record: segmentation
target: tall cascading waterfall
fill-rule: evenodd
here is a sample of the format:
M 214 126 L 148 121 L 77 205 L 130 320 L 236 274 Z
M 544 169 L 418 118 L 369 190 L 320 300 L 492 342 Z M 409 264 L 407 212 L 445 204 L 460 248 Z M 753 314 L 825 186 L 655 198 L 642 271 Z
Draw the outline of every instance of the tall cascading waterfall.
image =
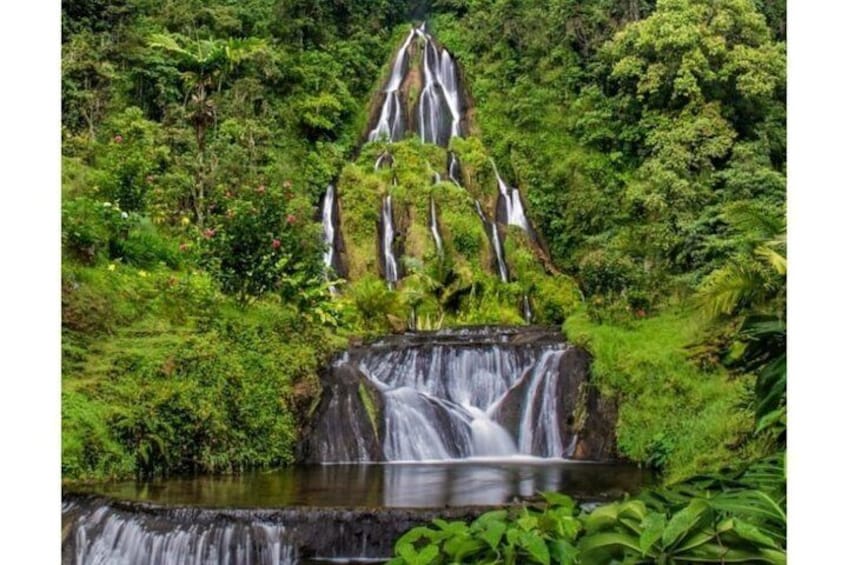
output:
M 376 126 L 368 135 L 368 141 L 376 141 L 382 139 L 386 139 L 390 141 L 399 141 L 403 136 L 405 131 L 404 114 L 399 91 L 405 75 L 408 61 L 408 48 L 418 30 L 412 29 L 396 55 L 389 81 L 384 91 L 385 97 Z
M 530 233 L 530 226 L 525 214 L 519 192 L 517 189 L 510 187 L 503 181 L 493 160 L 491 162 L 496 175 L 499 192 L 497 220 L 510 225 L 514 225 L 520 227 L 526 232 Z
M 570 428 L 580 388 L 587 377 L 588 359 L 581 351 L 566 343 L 556 330 L 539 330 L 536 338 L 532 332 L 523 335 L 504 328 L 467 328 L 386 338 L 373 344 L 346 352 L 334 362 L 334 371 L 341 371 L 348 383 L 357 383 L 351 375 L 357 374 L 361 384 L 379 396 L 381 439 L 368 438 L 355 453 L 345 452 L 356 461 L 420 461 L 529 456 L 548 458 L 568 458 L 574 453 L 576 432 Z M 336 412 L 331 407 L 345 404 L 339 398 L 326 404 L 327 410 L 323 410 L 320 437 L 312 438 L 311 457 L 321 462 L 332 462 L 333 455 L 345 451 L 336 448 L 334 442 L 353 443 L 347 436 L 350 429 L 362 427 L 348 412 Z
M 398 269 L 394 251 L 394 243 L 395 233 L 392 206 L 391 196 L 389 195 L 384 198 L 383 202 L 381 218 L 383 263 L 385 279 L 391 288 L 398 282 Z
M 423 75 L 423 85 L 418 104 L 418 126 L 420 138 L 423 142 L 446 146 L 451 138 L 460 135 L 461 108 L 456 65 L 450 54 L 444 49 L 439 50 L 432 37 L 422 28 L 414 31 L 424 40 Z
M 463 101 L 457 63 L 449 52 L 438 44 L 423 25 L 411 30 L 394 56 L 391 73 L 383 91 L 384 95 L 377 122 L 367 136 L 369 141 L 385 140 L 391 143 L 402 139 L 408 130 L 415 130 L 423 142 L 448 147 L 452 137 L 462 137 Z M 479 201 L 476 205 L 484 223 L 496 263 L 497 275 L 506 283 L 509 279 L 502 237 L 497 224 L 517 225 L 532 235 L 518 190 L 510 187 L 502 180 L 495 166 L 499 192 L 493 220 L 489 220 L 481 210 Z M 416 118 L 406 124 L 406 113 L 400 101 L 407 95 L 407 78 L 414 63 L 409 53 L 420 53 L 420 71 L 421 89 L 413 112 Z M 390 227 L 394 238 L 393 227 L 387 222 L 386 208 L 391 205 L 384 200 L 382 218 L 383 231 L 379 234 L 384 274 L 390 286 L 394 286 L 399 277 L 396 260 L 386 242 Z M 463 186 L 460 160 L 454 151 L 448 150 L 446 167 L 447 178 L 458 186 Z M 394 166 L 394 159 L 387 151 L 376 157 L 374 170 Z M 431 216 L 430 229 L 439 248 L 442 242 Z M 421 39 L 419 51 L 411 50 L 414 38 Z M 433 172 L 434 182 L 441 182 L 441 174 Z

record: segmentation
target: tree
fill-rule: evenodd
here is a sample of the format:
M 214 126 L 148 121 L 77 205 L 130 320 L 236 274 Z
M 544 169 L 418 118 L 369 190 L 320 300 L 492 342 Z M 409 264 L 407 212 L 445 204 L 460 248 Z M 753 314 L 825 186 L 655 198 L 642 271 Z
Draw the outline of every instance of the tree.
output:
M 238 39 L 230 38 L 226 40 L 214 39 L 190 41 L 178 34 L 154 34 L 149 41 L 150 47 L 162 50 L 172 56 L 175 64 L 183 73 L 184 95 L 184 105 L 189 111 L 188 118 L 193 127 L 198 151 L 197 158 L 198 172 L 195 182 L 192 186 L 192 202 L 198 224 L 203 225 L 206 214 L 206 199 L 208 187 L 205 157 L 207 130 L 217 121 L 216 104 L 212 97 L 213 91 L 220 92 L 226 79 L 231 75 L 239 64 L 244 61 L 266 51 L 265 41 L 256 38 Z

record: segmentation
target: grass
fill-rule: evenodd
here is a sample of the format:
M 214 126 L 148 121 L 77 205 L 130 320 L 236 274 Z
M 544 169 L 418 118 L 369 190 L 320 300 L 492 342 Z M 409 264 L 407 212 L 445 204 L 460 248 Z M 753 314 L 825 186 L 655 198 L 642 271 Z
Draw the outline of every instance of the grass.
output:
M 634 321 L 628 325 L 599 324 L 592 321 L 583 309 L 565 322 L 565 332 L 570 341 L 585 345 L 593 355 L 592 371 L 594 380 L 604 395 L 619 400 L 619 417 L 617 427 L 619 451 L 625 456 L 636 461 L 662 468 L 669 483 L 700 472 L 713 470 L 750 455 L 751 447 L 744 444 L 753 425 L 753 416 L 745 401 L 750 382 L 743 378 L 730 378 L 721 367 L 699 367 L 688 356 L 687 347 L 696 341 L 701 331 L 699 318 L 683 308 L 671 308 L 656 316 Z
M 111 264 L 92 267 L 66 266 L 63 276 L 63 393 L 62 460 L 63 478 L 70 480 L 96 480 L 190 472 L 235 472 L 250 468 L 272 468 L 292 462 L 299 429 L 320 390 L 317 374 L 334 350 L 345 345 L 344 337 L 333 337 L 329 330 L 305 319 L 295 308 L 270 295 L 243 308 L 214 289 L 206 275 L 160 268 L 149 271 Z

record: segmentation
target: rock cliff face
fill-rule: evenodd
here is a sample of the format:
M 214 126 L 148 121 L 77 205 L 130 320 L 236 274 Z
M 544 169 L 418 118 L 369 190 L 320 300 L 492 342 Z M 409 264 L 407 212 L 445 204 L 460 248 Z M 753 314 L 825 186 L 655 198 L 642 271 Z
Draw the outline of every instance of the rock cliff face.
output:
M 382 439 L 384 435 L 383 400 L 379 390 L 356 366 L 350 363 L 339 363 L 328 368 L 324 374 L 321 398 L 304 439 L 300 446 L 300 457 L 305 462 L 348 461 L 383 461 Z
M 434 332 L 417 332 L 387 337 L 368 345 L 352 347 L 340 356 L 325 373 L 322 397 L 303 438 L 299 457 L 305 462 L 339 462 L 440 460 L 521 455 L 600 461 L 614 460 L 616 411 L 613 402 L 602 399 L 590 379 L 590 357 L 585 350 L 567 343 L 557 329 L 533 327 L 483 327 Z

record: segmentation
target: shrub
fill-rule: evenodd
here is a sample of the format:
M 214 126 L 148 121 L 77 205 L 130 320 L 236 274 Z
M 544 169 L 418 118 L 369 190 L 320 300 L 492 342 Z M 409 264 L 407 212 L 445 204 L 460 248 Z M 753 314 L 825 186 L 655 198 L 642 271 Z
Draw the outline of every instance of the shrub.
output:
M 599 295 L 618 294 L 639 283 L 641 278 L 638 268 L 630 258 L 614 251 L 596 250 L 586 254 L 579 262 L 580 278 L 582 289 L 588 295 Z
M 358 325 L 368 332 L 379 332 L 391 329 L 391 317 L 398 318 L 401 313 L 398 293 L 390 290 L 384 280 L 372 274 L 368 274 L 357 281 L 349 285 L 345 296 L 353 308 Z
M 62 477 L 76 477 L 83 476 L 100 479 L 124 477 L 133 474 L 134 462 L 130 452 L 115 439 L 108 423 L 108 405 L 93 400 L 85 394 L 69 390 L 62 390 Z
M 63 247 L 70 256 L 79 261 L 86 264 L 92 264 L 109 256 L 111 242 L 116 238 L 121 226 L 121 210 L 110 202 L 99 202 L 87 197 L 80 197 L 66 201 L 62 207 L 62 237 Z
M 212 226 L 201 231 L 199 240 L 203 255 L 203 262 L 220 284 L 224 292 L 235 295 L 240 302 L 244 303 L 267 292 L 279 289 L 282 277 L 304 272 L 309 279 L 318 277 L 324 272 L 320 256 L 323 244 L 311 219 L 311 208 L 301 200 L 289 201 L 282 188 L 271 188 L 261 185 L 251 189 L 246 188 L 225 201 L 223 213 L 215 217 Z

